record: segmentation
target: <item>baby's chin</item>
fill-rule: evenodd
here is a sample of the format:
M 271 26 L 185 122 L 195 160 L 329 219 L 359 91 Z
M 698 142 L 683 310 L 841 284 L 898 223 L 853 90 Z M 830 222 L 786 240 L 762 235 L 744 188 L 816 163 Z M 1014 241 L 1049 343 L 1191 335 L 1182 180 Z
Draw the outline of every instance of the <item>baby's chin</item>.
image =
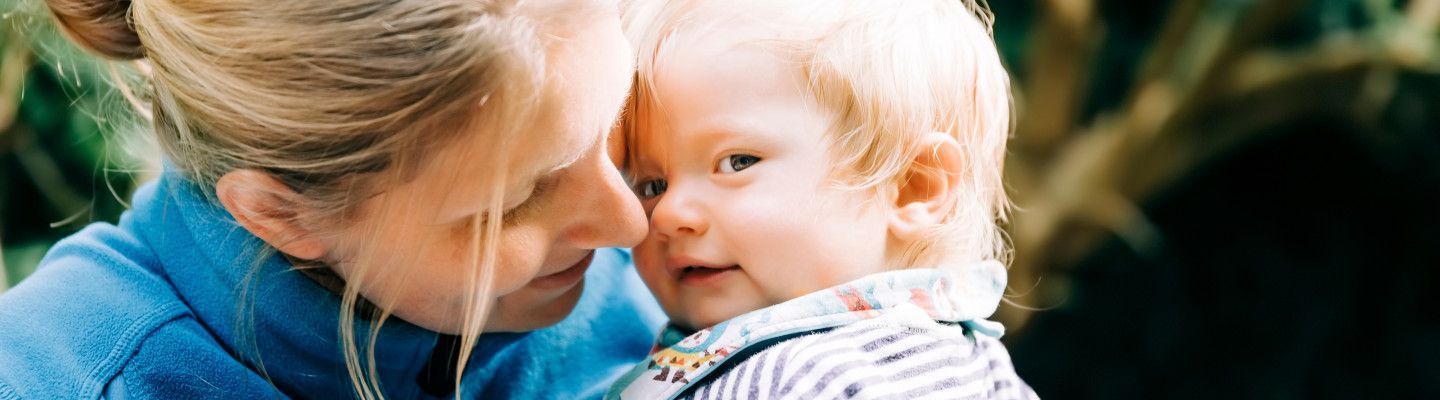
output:
M 710 328 L 723 322 L 739 316 L 754 310 L 738 309 L 730 310 L 707 310 L 687 312 L 682 315 L 672 314 L 672 322 L 680 327 L 695 331 Z

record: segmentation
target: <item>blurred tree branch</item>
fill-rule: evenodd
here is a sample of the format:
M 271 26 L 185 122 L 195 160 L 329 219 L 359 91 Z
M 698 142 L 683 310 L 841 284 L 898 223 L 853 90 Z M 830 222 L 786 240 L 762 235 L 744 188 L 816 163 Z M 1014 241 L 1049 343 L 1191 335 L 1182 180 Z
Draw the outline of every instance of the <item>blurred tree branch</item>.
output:
M 11 128 L 12 151 L 23 170 L 36 186 L 48 203 L 61 210 L 77 210 L 71 216 L 52 225 L 62 225 L 85 214 L 91 204 L 83 196 L 67 185 L 60 166 L 53 157 L 35 143 L 36 139 L 34 132 L 25 125 L 16 125 Z
M 1027 75 L 1024 80 L 1029 91 L 1020 106 L 1025 108 L 1028 121 L 1018 124 L 1016 142 L 1026 155 L 1035 155 L 1034 159 L 1045 159 L 1072 129 L 1077 117 L 1089 69 L 1094 53 L 1103 33 L 1095 20 L 1095 5 L 1091 0 L 1044 0 L 1041 9 L 1041 22 L 1036 25 L 1034 31 L 1035 40 L 1028 53 L 1032 55 L 1027 61 Z
M 24 37 L 15 27 L 7 25 L 0 27 L 0 41 L 4 41 L 0 46 L 3 51 L 0 55 L 0 135 L 7 131 L 14 122 L 19 108 L 21 96 L 21 88 L 32 61 L 31 53 Z
M 1049 64 L 1058 60 L 1089 65 L 1094 44 L 1071 38 L 1066 45 L 1053 45 L 1044 37 L 1061 32 L 1078 36 L 1075 18 L 1041 18 L 1035 30 L 1042 36 L 1031 50 L 1072 54 L 1030 54 L 1031 63 L 1019 119 L 1007 177 L 1019 210 L 1009 228 L 1016 251 L 1012 267 L 1012 287 L 1037 287 L 1029 294 L 1012 300 L 1024 306 L 1050 307 L 1062 303 L 1068 286 L 1056 267 L 1070 265 L 1112 233 L 1141 256 L 1163 251 L 1163 240 L 1137 205 L 1202 165 L 1229 155 L 1282 122 L 1309 115 L 1341 115 L 1367 109 L 1382 109 L 1394 90 L 1384 90 L 1398 70 L 1438 72 L 1436 26 L 1440 18 L 1440 0 L 1413 0 L 1403 11 L 1388 1 L 1379 10 L 1401 25 L 1379 23 L 1363 32 L 1330 33 L 1303 49 L 1287 51 L 1265 48 L 1265 41 L 1308 4 L 1302 0 L 1231 2 L 1182 0 L 1172 5 L 1129 94 L 1118 110 L 1099 115 L 1092 121 L 1075 121 L 1074 107 L 1082 101 L 1075 66 Z M 1022 328 L 1033 310 L 1004 306 L 997 317 L 1013 328 Z

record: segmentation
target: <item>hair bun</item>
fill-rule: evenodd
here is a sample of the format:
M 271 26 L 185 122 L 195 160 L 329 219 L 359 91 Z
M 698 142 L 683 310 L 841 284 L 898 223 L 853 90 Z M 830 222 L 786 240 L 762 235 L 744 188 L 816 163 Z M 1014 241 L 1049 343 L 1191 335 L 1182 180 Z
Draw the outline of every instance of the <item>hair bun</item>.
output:
M 47 0 L 48 5 L 64 31 L 81 46 L 110 58 L 125 60 L 138 59 L 145 55 L 137 33 L 130 22 L 129 15 L 131 0 Z

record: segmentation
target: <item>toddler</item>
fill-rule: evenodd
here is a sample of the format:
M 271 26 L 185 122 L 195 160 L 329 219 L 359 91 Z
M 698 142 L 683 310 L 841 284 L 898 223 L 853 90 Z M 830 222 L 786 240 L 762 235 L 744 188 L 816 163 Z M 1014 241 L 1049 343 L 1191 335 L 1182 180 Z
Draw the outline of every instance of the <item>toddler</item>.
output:
M 973 2 L 954 0 L 700 0 L 678 1 L 636 0 L 624 5 L 626 28 L 639 56 L 637 85 L 624 126 L 627 145 L 626 172 L 650 219 L 650 233 L 633 252 L 639 272 L 672 320 L 650 357 L 613 386 L 609 398 L 1034 398 L 1034 393 L 1015 374 L 999 338 L 1004 328 L 986 319 L 995 311 L 1004 289 L 1006 244 L 999 226 L 1008 204 L 1001 183 L 1003 156 L 1011 118 L 1008 79 L 990 34 L 988 13 Z

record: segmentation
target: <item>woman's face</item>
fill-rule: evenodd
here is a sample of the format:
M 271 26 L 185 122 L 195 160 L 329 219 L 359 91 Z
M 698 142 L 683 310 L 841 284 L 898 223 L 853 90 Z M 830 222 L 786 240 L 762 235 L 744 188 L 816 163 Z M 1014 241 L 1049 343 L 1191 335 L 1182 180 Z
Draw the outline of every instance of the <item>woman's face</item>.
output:
M 562 320 L 575 306 L 583 288 L 583 277 L 596 248 L 633 246 L 643 238 L 646 228 L 642 210 L 607 154 L 607 139 L 628 92 L 633 72 L 633 53 L 622 34 L 614 1 L 585 1 L 552 11 L 543 23 L 542 34 L 554 38 L 547 46 L 547 82 L 537 122 L 515 138 L 512 150 L 500 160 L 475 157 L 494 142 L 484 131 L 469 134 L 429 157 L 418 176 L 360 204 L 360 223 L 340 234 L 330 247 L 337 271 L 349 281 L 356 264 L 367 264 L 361 295 L 407 321 L 438 332 L 455 333 L 461 330 L 472 256 L 473 220 L 489 204 L 491 187 L 479 181 L 503 161 L 507 167 L 505 181 L 503 225 L 490 296 L 497 298 L 485 323 L 485 331 L 527 331 L 550 325 Z

